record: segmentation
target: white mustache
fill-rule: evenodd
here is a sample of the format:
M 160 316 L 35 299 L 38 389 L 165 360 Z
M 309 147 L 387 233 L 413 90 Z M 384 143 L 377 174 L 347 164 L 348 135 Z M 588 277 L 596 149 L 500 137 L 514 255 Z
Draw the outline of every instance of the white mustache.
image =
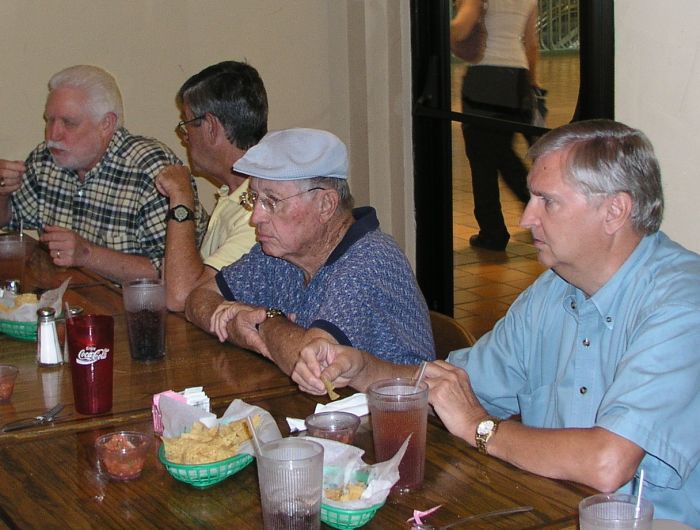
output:
M 49 149 L 53 148 L 63 150 L 67 150 L 65 146 L 60 142 L 54 141 L 47 141 L 46 144 Z

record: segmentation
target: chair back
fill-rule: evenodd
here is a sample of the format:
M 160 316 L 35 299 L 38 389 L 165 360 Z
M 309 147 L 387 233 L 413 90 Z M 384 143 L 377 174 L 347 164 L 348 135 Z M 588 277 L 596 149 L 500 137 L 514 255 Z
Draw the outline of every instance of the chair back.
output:
M 430 315 L 431 324 L 435 343 L 435 348 L 436 358 L 444 360 L 451 351 L 471 346 L 476 342 L 475 337 L 453 318 L 447 315 L 431 310 Z

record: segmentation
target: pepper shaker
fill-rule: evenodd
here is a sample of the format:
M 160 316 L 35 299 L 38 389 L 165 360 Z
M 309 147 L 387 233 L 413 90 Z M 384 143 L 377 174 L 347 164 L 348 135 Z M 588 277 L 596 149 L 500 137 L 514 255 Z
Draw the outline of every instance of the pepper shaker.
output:
M 58 339 L 55 317 L 55 309 L 48 307 L 44 307 L 37 310 L 38 322 L 37 363 L 41 366 L 55 366 L 63 363 L 63 357 L 61 348 Z
M 59 336 L 59 343 L 62 344 L 63 350 L 63 362 L 68 364 L 70 360 L 69 353 L 66 320 L 83 313 L 84 309 L 79 306 L 67 306 L 67 310 L 64 314 L 64 317 L 57 325 Z

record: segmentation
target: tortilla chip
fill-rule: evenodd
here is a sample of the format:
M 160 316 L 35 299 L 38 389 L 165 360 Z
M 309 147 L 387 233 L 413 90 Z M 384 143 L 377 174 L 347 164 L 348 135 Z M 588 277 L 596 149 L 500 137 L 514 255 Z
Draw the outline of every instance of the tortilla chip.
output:
M 321 377 L 321 380 L 326 388 L 328 395 L 331 400 L 335 400 L 339 398 L 341 396 L 335 392 L 333 384 L 325 377 Z

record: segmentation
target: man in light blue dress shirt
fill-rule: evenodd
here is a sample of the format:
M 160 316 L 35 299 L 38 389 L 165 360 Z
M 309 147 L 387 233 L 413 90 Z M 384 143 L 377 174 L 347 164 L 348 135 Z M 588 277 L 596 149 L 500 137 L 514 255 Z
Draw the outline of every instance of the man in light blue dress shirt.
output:
M 671 240 L 659 230 L 664 208 L 659 166 L 650 143 L 643 133 L 610 120 L 571 123 L 545 135 L 531 150 L 533 165 L 528 178 L 531 197 L 520 223 L 531 231 L 540 262 L 550 268 L 513 303 L 505 317 L 471 348 L 451 352 L 447 362 L 433 362 L 426 371 L 432 406 L 450 431 L 485 452 L 531 472 L 553 478 L 576 481 L 603 491 L 633 492 L 644 469 L 644 495 L 655 503 L 655 517 L 679 520 L 700 528 L 700 258 Z M 321 372 L 337 386 L 350 385 L 363 391 L 371 381 L 388 376 L 413 375 L 358 351 L 317 342 L 303 351 L 293 376 L 303 390 L 322 394 Z M 507 418 L 520 414 L 521 422 Z

